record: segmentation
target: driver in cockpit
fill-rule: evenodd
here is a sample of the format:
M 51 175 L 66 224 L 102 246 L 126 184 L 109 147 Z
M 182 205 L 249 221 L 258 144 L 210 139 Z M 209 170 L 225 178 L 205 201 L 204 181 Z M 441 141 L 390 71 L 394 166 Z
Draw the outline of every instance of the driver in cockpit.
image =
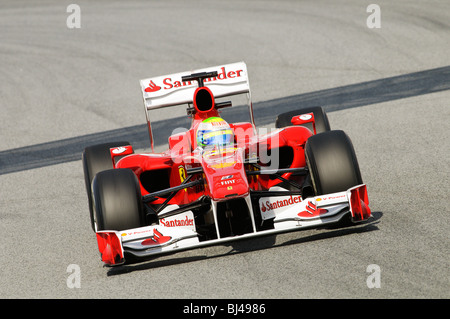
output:
M 211 117 L 201 122 L 198 126 L 196 135 L 197 137 L 197 146 L 204 150 L 217 147 L 220 148 L 224 148 L 234 145 L 234 135 L 233 131 L 230 126 L 226 121 L 219 117 Z

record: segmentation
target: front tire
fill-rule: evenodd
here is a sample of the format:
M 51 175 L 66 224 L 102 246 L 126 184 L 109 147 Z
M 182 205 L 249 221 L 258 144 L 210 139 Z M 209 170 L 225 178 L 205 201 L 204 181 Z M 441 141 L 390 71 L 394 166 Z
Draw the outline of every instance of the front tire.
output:
M 142 198 L 139 183 L 137 178 L 133 171 L 129 169 L 114 169 L 100 172 L 95 177 L 92 184 L 95 209 L 96 223 L 96 230 L 125 230 L 144 226 L 145 219 L 144 214 Z
M 113 169 L 113 166 L 110 153 L 110 148 L 121 146 L 129 145 L 129 142 L 113 142 L 101 144 L 90 146 L 85 148 L 82 154 L 82 159 L 85 183 L 88 199 L 90 215 L 91 227 L 95 232 L 94 206 L 92 196 L 92 190 L 91 185 L 94 178 L 96 174 L 104 170 Z
M 334 130 L 311 136 L 307 141 L 305 148 L 306 161 L 310 172 L 315 195 L 320 195 L 338 192 L 345 191 L 352 187 L 363 183 L 356 155 L 351 141 L 345 132 L 338 130 Z

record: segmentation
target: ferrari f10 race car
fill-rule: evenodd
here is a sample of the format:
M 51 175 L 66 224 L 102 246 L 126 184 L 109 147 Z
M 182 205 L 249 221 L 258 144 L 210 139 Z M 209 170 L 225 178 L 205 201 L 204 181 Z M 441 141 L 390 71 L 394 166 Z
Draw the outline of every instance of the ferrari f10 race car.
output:
M 151 152 L 135 154 L 131 144 L 120 141 L 85 147 L 82 157 L 92 227 L 95 232 L 102 261 L 108 265 L 124 264 L 126 256 L 137 258 L 170 253 L 248 238 L 338 223 L 344 219 L 354 223 L 366 220 L 371 216 L 366 186 L 363 182 L 354 149 L 348 136 L 342 130 L 331 130 L 327 115 L 321 107 L 303 108 L 278 115 L 273 129 L 256 132 L 246 63 L 241 62 L 140 80 L 150 137 Z M 155 153 L 150 115 L 151 111 L 181 106 L 185 107 L 191 122 L 190 129 L 179 130 L 168 138 L 168 151 Z M 230 110 L 236 96 L 244 96 L 248 109 L 248 121 L 229 123 L 221 116 L 225 109 Z

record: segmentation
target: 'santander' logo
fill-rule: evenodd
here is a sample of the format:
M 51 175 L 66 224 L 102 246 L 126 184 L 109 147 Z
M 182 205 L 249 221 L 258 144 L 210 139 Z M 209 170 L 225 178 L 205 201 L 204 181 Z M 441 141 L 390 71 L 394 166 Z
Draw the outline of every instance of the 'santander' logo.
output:
M 170 236 L 165 236 L 156 229 L 154 229 L 154 233 L 152 237 L 143 241 L 141 244 L 147 246 L 160 245 L 165 243 L 171 240 L 173 238 Z
M 290 199 L 278 200 L 272 202 L 268 200 L 265 202 L 261 202 L 261 211 L 264 212 L 284 207 L 293 205 L 301 202 L 301 196 L 290 196 Z
M 150 81 L 149 84 L 149 88 L 148 86 L 145 90 L 145 92 L 155 92 L 160 90 L 161 88 L 161 87 L 156 85 L 153 81 Z
M 310 201 L 309 200 L 306 206 L 306 210 L 301 212 L 297 214 L 300 217 L 314 217 L 327 213 L 328 211 L 327 209 L 319 208 L 314 204 Z
M 160 222 L 163 226 L 168 227 L 172 227 L 189 226 L 193 226 L 195 221 L 187 216 L 186 217 L 185 219 L 174 219 L 170 220 L 160 219 Z
M 163 79 L 163 87 L 157 85 L 151 80 L 148 85 L 148 87 L 143 91 L 150 93 L 159 91 L 161 89 L 168 90 L 174 88 L 176 88 L 193 85 L 193 81 L 185 81 L 187 82 L 179 81 L 174 81 L 169 77 Z M 242 76 L 243 70 L 229 71 L 226 70 L 225 67 L 221 67 L 220 71 L 216 77 L 208 78 L 204 79 L 204 82 L 209 82 L 237 78 Z

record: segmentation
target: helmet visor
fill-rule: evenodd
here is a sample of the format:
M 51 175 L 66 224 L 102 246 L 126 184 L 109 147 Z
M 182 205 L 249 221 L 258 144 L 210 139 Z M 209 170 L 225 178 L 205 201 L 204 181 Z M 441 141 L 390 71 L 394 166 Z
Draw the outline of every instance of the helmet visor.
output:
M 198 134 L 199 139 L 198 141 L 201 146 L 218 145 L 228 145 L 233 143 L 234 142 L 234 138 L 233 133 L 231 129 L 223 129 L 225 130 L 212 131 L 206 130 L 208 131 L 199 131 Z

